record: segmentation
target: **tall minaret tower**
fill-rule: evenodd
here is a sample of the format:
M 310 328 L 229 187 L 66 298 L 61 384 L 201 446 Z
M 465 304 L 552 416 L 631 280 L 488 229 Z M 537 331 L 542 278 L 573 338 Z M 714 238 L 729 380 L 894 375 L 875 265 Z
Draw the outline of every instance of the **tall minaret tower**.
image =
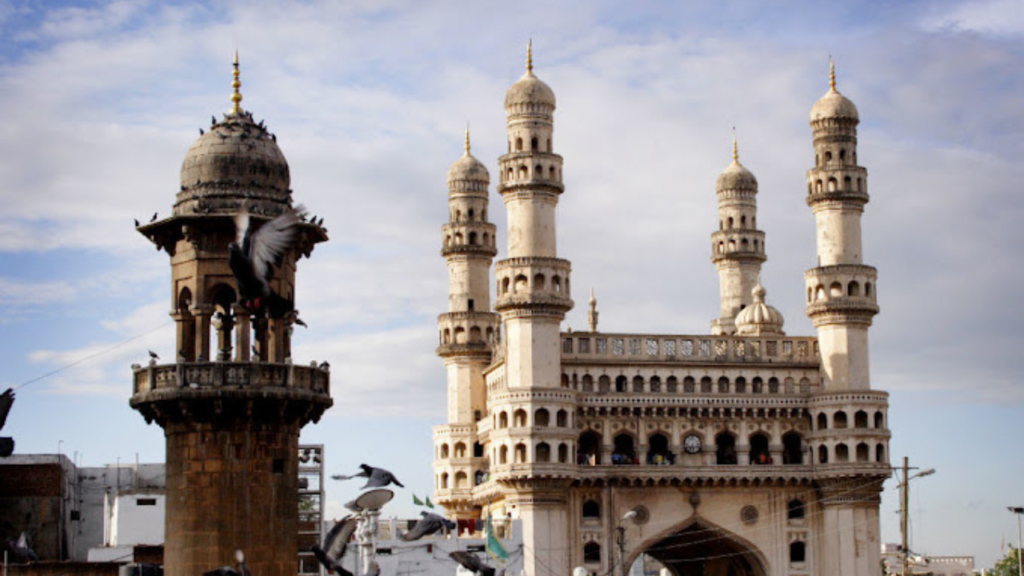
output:
M 575 413 L 573 392 L 561 387 L 560 324 L 573 305 L 570 295 L 570 262 L 557 258 L 555 207 L 564 188 L 562 181 L 562 158 L 553 151 L 553 115 L 556 100 L 553 91 L 533 74 L 532 51 L 528 48 L 526 73 L 505 93 L 509 153 L 499 158 L 500 176 L 499 190 L 505 201 L 508 217 L 508 258 L 497 263 L 496 270 L 499 291 L 495 307 L 503 317 L 505 340 L 504 375 L 507 388 L 493 395 L 492 409 L 525 414 L 525 419 L 513 419 L 511 428 L 494 432 L 491 442 L 512 448 L 526 444 L 525 454 L 515 449 L 512 462 L 492 464 L 492 477 L 506 489 L 506 506 L 512 506 L 522 520 L 525 548 L 524 567 L 527 575 L 570 573 L 567 549 L 576 544 L 566 542 L 568 516 L 567 489 L 575 469 L 566 453 L 555 449 L 576 433 L 568 416 Z M 529 464 L 532 472 L 524 475 L 514 464 Z M 566 414 L 564 422 L 556 421 L 556 414 Z
M 444 225 L 442 255 L 446 258 L 449 271 L 449 310 L 439 316 L 439 345 L 437 352 L 444 360 L 448 376 L 448 424 L 434 428 L 435 452 L 436 500 L 457 518 L 480 518 L 480 510 L 471 503 L 472 488 L 487 470 L 482 447 L 477 447 L 476 423 L 486 413 L 486 390 L 483 371 L 490 362 L 495 343 L 499 340 L 499 316 L 490 309 L 490 266 L 496 253 L 495 226 L 487 220 L 489 175 L 484 165 L 470 154 L 469 131 L 467 127 L 464 154 L 448 171 L 449 222 Z
M 809 400 L 814 431 L 808 438 L 816 464 L 816 486 L 820 494 L 822 533 L 815 556 L 818 566 L 812 572 L 840 576 L 867 576 L 877 573 L 879 562 L 879 509 L 882 484 L 891 472 L 888 464 L 887 393 L 871 389 L 868 356 L 868 329 L 879 310 L 875 298 L 876 269 L 863 264 L 860 221 L 867 199 L 866 170 L 857 164 L 857 126 L 860 120 L 855 105 L 836 90 L 834 66 L 830 70 L 830 89 L 813 107 L 810 114 L 816 165 L 807 172 L 808 190 L 807 202 L 816 218 L 818 266 L 806 271 L 807 313 L 817 329 L 824 389 Z M 869 415 L 874 415 L 874 427 L 869 429 Z
M 834 65 L 830 65 L 830 90 L 813 106 L 810 116 L 815 154 L 815 166 L 807 172 L 808 191 L 807 202 L 814 212 L 817 232 L 817 267 L 808 270 L 805 275 L 807 290 L 807 314 L 813 321 L 818 333 L 825 390 L 830 391 L 861 390 L 870 389 L 868 346 L 868 329 L 878 311 L 875 287 L 877 270 L 862 263 L 861 216 L 868 200 L 866 170 L 857 164 L 857 138 L 858 112 L 854 103 L 836 91 Z
M 766 260 L 765 243 L 765 234 L 756 228 L 756 197 L 758 184 L 753 174 L 739 163 L 737 142 L 734 134 L 733 149 L 733 161 L 719 176 L 716 185 L 719 208 L 719 229 L 712 234 L 712 261 L 718 269 L 720 280 L 721 317 L 712 322 L 712 333 L 716 335 L 730 335 L 736 332 L 735 319 L 739 312 L 752 303 L 752 290 L 757 285 L 762 263 Z

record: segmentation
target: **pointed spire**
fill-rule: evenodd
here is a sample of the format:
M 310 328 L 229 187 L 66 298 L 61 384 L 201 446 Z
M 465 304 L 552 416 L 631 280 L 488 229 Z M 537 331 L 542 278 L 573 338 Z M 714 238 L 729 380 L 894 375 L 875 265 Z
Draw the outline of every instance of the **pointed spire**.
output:
M 469 124 L 467 121 L 467 126 L 465 132 L 465 155 L 470 156 L 470 131 Z
M 733 158 L 734 162 L 738 163 L 738 145 L 737 141 L 736 130 L 733 126 Z
M 593 287 L 591 290 L 591 295 L 589 301 L 589 308 L 587 316 L 590 330 L 591 333 L 597 332 L 598 320 L 597 303 Z
M 830 70 L 830 90 L 833 92 L 837 92 L 836 87 L 835 69 L 834 62 L 831 55 L 829 56 Z
M 233 115 L 238 115 L 242 113 L 242 110 L 240 104 L 243 98 L 239 88 L 241 88 L 238 50 L 236 48 L 234 55 L 233 68 L 232 74 L 233 78 L 232 84 L 233 90 L 231 97 L 233 104 L 229 113 Z
M 528 40 L 527 59 L 527 73 L 532 74 L 533 67 L 532 58 L 532 38 Z

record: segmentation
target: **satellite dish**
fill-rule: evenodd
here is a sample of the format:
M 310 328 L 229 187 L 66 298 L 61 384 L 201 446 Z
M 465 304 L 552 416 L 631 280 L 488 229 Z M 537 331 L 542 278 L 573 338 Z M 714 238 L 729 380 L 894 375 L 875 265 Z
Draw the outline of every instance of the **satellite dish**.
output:
M 355 506 L 363 510 L 372 511 L 379 509 L 394 498 L 394 492 L 388 489 L 376 489 L 365 492 L 354 501 Z

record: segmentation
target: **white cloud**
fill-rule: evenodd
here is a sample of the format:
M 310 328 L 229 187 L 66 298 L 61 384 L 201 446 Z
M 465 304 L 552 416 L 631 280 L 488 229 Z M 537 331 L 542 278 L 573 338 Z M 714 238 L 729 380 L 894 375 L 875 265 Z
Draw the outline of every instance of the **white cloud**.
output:
M 71 300 L 76 296 L 76 288 L 67 282 L 24 282 L 8 278 L 0 278 L 0 306 L 11 307 L 31 306 Z
M 927 31 L 970 31 L 988 34 L 1007 35 L 1018 35 L 1024 32 L 1024 8 L 1018 0 L 970 0 L 953 6 L 946 11 L 928 16 L 923 20 L 922 25 Z

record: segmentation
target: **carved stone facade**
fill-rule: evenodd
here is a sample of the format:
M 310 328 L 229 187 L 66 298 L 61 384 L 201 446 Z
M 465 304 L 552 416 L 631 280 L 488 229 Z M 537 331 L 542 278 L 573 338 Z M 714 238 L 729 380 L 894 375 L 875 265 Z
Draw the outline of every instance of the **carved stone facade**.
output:
M 526 74 L 509 89 L 504 103 L 508 117 L 508 153 L 499 159 L 499 187 L 508 211 L 508 258 L 497 263 L 495 311 L 501 314 L 501 332 L 471 335 L 461 348 L 454 348 L 447 314 L 441 317 L 439 353 L 449 367 L 449 405 L 474 408 L 450 411 L 449 424 L 434 428 L 436 499 L 458 517 L 511 516 L 524 522 L 524 569 L 529 576 L 568 574 L 576 565 L 598 574 L 620 573 L 644 552 L 677 574 L 792 576 L 818 574 L 868 576 L 879 570 L 879 500 L 882 481 L 889 476 L 887 394 L 870 388 L 866 332 L 876 312 L 876 269 L 862 264 L 859 219 L 867 200 L 865 168 L 856 165 L 857 108 L 833 87 L 811 110 L 815 161 L 808 175 L 808 197 L 818 225 L 818 266 L 806 272 L 808 310 L 819 336 L 785 336 L 782 315 L 766 303 L 758 272 L 766 258 L 765 233 L 756 227 L 757 178 L 735 158 L 716 183 L 720 212 L 710 249 L 721 280 L 721 311 L 709 335 L 611 334 L 597 332 L 596 300 L 591 298 L 591 331 L 562 333 L 558 325 L 572 306 L 569 262 L 556 256 L 554 210 L 562 192 L 562 158 L 552 151 L 554 92 L 533 74 L 530 54 Z M 454 296 L 468 292 L 462 278 L 471 278 L 476 302 L 487 302 L 490 249 L 473 274 L 463 273 L 449 246 L 454 220 L 444 228 Z M 486 199 L 487 171 L 473 158 L 474 195 Z M 468 162 L 464 156 L 449 172 L 450 198 L 455 199 L 451 175 Z M 482 319 L 491 311 L 478 305 L 473 313 Z

